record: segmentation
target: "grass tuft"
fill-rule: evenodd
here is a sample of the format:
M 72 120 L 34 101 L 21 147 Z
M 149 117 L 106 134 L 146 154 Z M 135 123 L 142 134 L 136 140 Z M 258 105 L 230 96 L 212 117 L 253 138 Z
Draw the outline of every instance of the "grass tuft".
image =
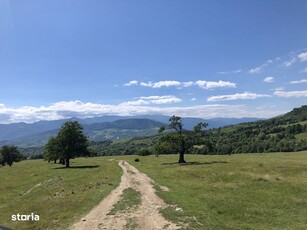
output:
M 124 190 L 120 200 L 115 204 L 113 208 L 108 214 L 109 215 L 114 215 L 119 212 L 123 212 L 130 211 L 134 209 L 139 205 L 141 204 L 141 196 L 140 192 L 135 190 L 131 188 L 128 188 Z

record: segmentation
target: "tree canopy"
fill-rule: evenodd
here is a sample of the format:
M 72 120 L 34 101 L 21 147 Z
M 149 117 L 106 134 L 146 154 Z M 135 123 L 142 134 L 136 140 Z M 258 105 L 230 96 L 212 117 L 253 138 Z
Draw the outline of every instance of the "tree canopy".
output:
M 6 145 L 2 147 L 0 151 L 0 164 L 3 166 L 8 165 L 11 167 L 13 164 L 13 162 L 17 162 L 21 161 L 23 157 L 16 146 L 8 146 Z
M 90 151 L 86 148 L 90 145 L 87 138 L 84 134 L 82 125 L 76 121 L 69 121 L 64 123 L 56 136 L 49 139 L 48 143 L 44 146 L 44 155 L 46 160 L 51 160 L 55 161 L 58 159 L 64 162 L 66 167 L 70 167 L 70 159 L 77 157 L 89 155 Z
M 169 120 L 170 124 L 168 126 L 164 126 L 160 127 L 159 132 L 164 132 L 167 128 L 173 131 L 169 132 L 161 136 L 158 142 L 155 147 L 157 152 L 166 154 L 177 153 L 179 154 L 179 163 L 186 163 L 184 156 L 185 154 L 190 152 L 194 145 L 202 143 L 203 141 L 204 129 L 209 125 L 206 123 L 199 123 L 194 127 L 193 131 L 184 130 L 182 122 L 181 117 L 173 115 Z

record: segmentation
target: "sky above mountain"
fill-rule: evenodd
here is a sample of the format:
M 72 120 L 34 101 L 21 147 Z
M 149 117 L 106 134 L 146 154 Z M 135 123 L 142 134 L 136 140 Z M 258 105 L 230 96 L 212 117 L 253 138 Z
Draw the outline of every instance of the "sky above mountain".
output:
M 174 115 L 206 118 L 223 117 L 227 118 L 254 117 L 267 118 L 282 114 L 307 103 L 307 1 L 292 1 L 288 0 L 272 1 L 243 1 L 164 0 L 146 1 L 64 0 L 29 0 L 25 1 L 11 0 L 0 0 L 0 123 L 29 122 L 67 118 L 73 116 L 82 118 L 105 115 L 132 115 L 153 114 Z

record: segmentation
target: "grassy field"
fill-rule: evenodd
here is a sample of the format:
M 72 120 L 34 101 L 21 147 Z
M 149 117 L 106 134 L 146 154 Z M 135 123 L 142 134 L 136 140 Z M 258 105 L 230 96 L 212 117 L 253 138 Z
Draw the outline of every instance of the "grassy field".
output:
M 0 224 L 15 229 L 65 229 L 84 214 L 91 210 L 100 200 L 119 184 L 121 173 L 122 173 L 117 161 L 110 161 L 108 157 L 100 158 L 74 159 L 71 164 L 72 168 L 68 169 L 62 168 L 62 165 L 50 163 L 40 160 L 36 160 L 24 161 L 14 164 L 11 168 L 7 166 L 0 168 Z M 18 214 L 38 214 L 41 219 L 37 222 L 13 222 L 10 216 Z
M 220 156 L 187 155 L 186 160 L 195 164 L 180 166 L 176 163 L 178 159 L 177 155 L 140 157 L 140 162 L 134 162 L 135 157 L 124 157 L 141 171 L 147 174 L 159 184 L 170 188 L 170 192 L 159 191 L 158 195 L 170 204 L 177 204 L 183 211 L 177 211 L 173 208 L 169 208 L 161 212 L 169 219 L 189 223 L 187 229 L 307 229 L 307 152 L 289 153 L 248 154 Z
M 129 156 L 113 157 L 113 159 L 125 159 L 152 178 L 160 185 L 167 186 L 170 190 L 169 192 L 163 191 L 157 186 L 159 196 L 163 198 L 167 203 L 177 205 L 184 210 L 169 208 L 162 211 L 163 215 L 168 219 L 175 221 L 189 223 L 187 229 L 307 229 L 307 151 L 295 153 L 247 154 L 224 156 L 187 155 L 185 159 L 193 164 L 181 166 L 177 164 L 178 155 L 151 156 L 145 157 Z M 65 229 L 87 212 L 119 184 L 121 171 L 116 160 L 111 161 L 109 157 L 86 158 L 82 158 L 73 160 L 71 169 L 64 169 L 59 165 L 52 164 L 39 160 L 24 161 L 15 164 L 11 167 L 0 167 L 0 224 L 16 229 Z M 11 215 L 18 213 L 23 214 L 37 214 L 41 217 L 39 222 L 11 222 Z M 127 228 L 135 228 L 135 222 L 132 221 Z M 134 194 L 129 194 L 127 190 L 127 197 L 139 197 Z M 135 162 L 134 158 L 139 158 L 141 162 Z

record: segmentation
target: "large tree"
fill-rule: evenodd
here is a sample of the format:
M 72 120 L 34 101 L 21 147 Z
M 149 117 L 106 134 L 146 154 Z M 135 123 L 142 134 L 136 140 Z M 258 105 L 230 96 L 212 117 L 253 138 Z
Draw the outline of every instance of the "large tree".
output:
M 16 146 L 8 146 L 6 145 L 2 147 L 0 151 L 0 164 L 3 166 L 7 164 L 8 165 L 11 167 L 13 164 L 13 162 L 17 162 L 21 161 L 23 156 L 21 154 Z
M 204 131 L 204 129 L 209 125 L 206 123 L 199 123 L 194 127 L 193 131 L 184 130 L 182 122 L 181 117 L 173 115 L 169 120 L 170 124 L 168 126 L 164 126 L 160 127 L 159 132 L 163 132 L 168 128 L 174 132 L 169 132 L 163 135 L 159 140 L 156 146 L 157 152 L 166 153 L 179 153 L 179 163 L 186 163 L 184 156 L 185 154 L 190 152 L 190 151 L 193 146 L 201 143 Z
M 55 164 L 56 162 L 60 157 L 61 150 L 57 135 L 56 137 L 51 137 L 47 143 L 44 147 L 44 159 L 49 161 L 54 161 Z
M 77 157 L 83 156 L 87 156 L 89 154 L 89 150 L 87 148 L 89 145 L 87 138 L 84 134 L 82 125 L 76 121 L 69 121 L 64 123 L 56 136 L 51 138 L 45 146 L 44 150 L 46 155 L 44 159 L 51 160 L 57 160 L 55 159 L 65 160 L 65 166 L 68 168 L 70 165 L 70 159 Z

